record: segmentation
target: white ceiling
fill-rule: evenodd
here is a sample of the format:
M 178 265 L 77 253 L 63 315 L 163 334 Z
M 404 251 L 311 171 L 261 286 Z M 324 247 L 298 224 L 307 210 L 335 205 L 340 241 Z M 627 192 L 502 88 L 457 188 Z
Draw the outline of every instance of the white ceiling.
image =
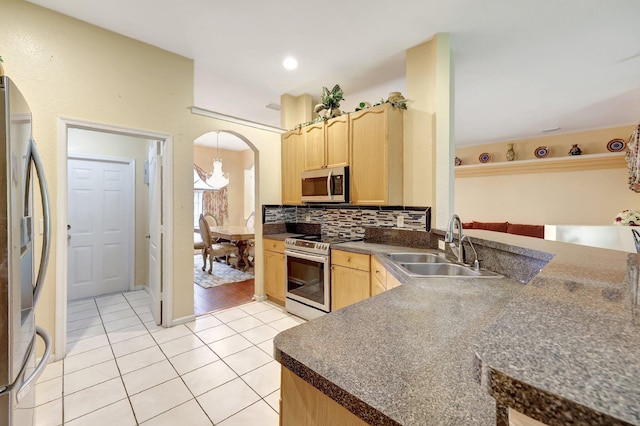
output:
M 231 1 L 209 0 L 108 0 L 30 0 L 35 3 L 195 60 L 195 105 L 219 113 L 280 127 L 279 112 L 264 108 L 267 103 L 279 103 L 281 93 L 320 95 L 322 87 L 339 83 L 344 91 L 343 110 L 351 111 L 359 101 L 377 102 L 391 91 L 404 91 L 404 52 L 440 32 L 450 32 L 454 61 L 455 101 L 454 136 L 457 146 L 544 135 L 541 130 L 558 127 L 564 132 L 638 123 L 640 119 L 640 0 L 327 0 L 320 2 L 293 0 L 239 0 Z M 280 65 L 286 55 L 295 55 L 300 65 L 296 71 L 287 71 Z

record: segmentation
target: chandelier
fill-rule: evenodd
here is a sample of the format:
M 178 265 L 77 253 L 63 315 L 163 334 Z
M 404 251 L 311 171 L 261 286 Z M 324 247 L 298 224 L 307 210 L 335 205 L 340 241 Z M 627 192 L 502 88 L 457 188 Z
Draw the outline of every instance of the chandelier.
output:
M 214 189 L 218 190 L 228 185 L 229 181 L 229 177 L 228 173 L 223 173 L 222 168 L 222 161 L 219 157 L 219 132 L 216 132 L 216 157 L 213 161 L 213 170 L 212 174 L 207 177 L 206 183 Z

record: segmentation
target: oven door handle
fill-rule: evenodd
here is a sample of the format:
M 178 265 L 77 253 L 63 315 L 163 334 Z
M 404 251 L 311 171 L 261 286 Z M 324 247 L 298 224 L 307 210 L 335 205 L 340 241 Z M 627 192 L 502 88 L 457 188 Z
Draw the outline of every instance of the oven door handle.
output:
M 323 263 L 327 262 L 328 258 L 328 256 L 321 256 L 306 254 L 300 252 L 289 250 L 285 250 L 284 252 L 285 256 L 289 257 L 298 258 L 306 260 L 318 262 Z

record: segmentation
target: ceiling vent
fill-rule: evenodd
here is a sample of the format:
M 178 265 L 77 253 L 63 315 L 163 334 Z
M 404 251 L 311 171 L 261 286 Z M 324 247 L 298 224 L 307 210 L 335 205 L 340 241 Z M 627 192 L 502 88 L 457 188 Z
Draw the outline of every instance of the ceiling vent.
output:
M 271 102 L 267 104 L 266 103 L 265 108 L 271 109 L 276 111 L 280 111 L 281 108 L 279 104 L 276 104 Z

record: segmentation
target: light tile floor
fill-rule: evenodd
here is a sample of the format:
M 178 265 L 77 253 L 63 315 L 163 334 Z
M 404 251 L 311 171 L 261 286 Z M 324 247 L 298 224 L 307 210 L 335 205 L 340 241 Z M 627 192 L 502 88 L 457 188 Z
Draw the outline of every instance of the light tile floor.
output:
M 64 360 L 49 364 L 36 385 L 36 426 L 119 425 L 216 425 L 229 426 L 252 425 L 277 425 L 280 384 L 280 366 L 273 358 L 273 339 L 279 332 L 305 322 L 300 318 L 290 315 L 277 305 L 267 302 L 254 302 L 199 317 L 194 322 L 165 329 L 155 325 L 149 310 L 146 291 L 137 291 L 73 302 L 68 305 L 68 335 L 67 356 Z

